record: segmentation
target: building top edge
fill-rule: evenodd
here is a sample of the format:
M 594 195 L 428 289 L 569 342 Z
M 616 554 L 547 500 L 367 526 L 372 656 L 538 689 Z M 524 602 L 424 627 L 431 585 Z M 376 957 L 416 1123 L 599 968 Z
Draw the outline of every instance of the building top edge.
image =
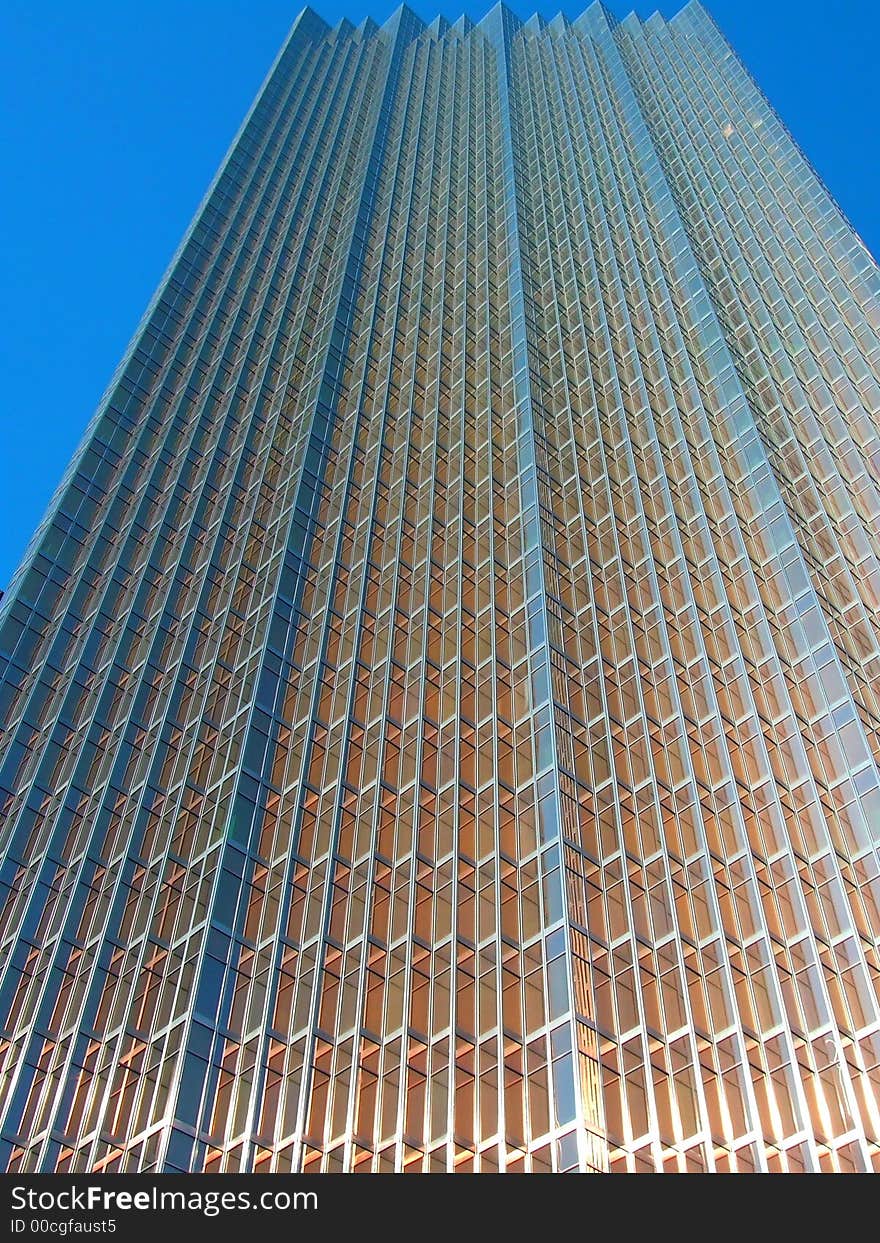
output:
M 619 15 L 614 13 L 600 0 L 593 0 L 580 13 L 570 16 L 560 10 L 550 16 L 536 11 L 524 18 L 501 0 L 496 0 L 479 19 L 473 20 L 463 13 L 454 19 L 441 12 L 436 12 L 430 20 L 423 19 L 408 4 L 402 4 L 381 24 L 366 16 L 357 29 L 388 31 L 405 19 L 411 27 L 440 36 L 450 30 L 462 32 L 493 24 L 500 16 L 512 30 L 576 27 L 592 16 L 603 15 L 613 26 L 636 17 L 634 11 Z M 351 19 L 343 19 L 333 28 L 314 7 L 306 5 L 296 19 L 297 24 L 305 20 L 319 23 L 325 34 L 332 29 L 347 29 L 351 24 Z M 686 0 L 667 20 L 673 20 L 689 12 L 700 12 L 707 15 L 701 0 Z M 664 19 L 658 10 L 652 16 Z

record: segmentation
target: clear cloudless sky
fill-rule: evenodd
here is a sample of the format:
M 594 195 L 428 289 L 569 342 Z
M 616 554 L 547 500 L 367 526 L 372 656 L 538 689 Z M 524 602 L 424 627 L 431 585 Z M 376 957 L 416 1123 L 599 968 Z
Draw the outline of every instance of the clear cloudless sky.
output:
M 5 185 L 0 196 L 0 394 L 0 588 L 7 584 L 152 293 L 301 5 L 299 0 L 4 0 L 0 7 L 0 80 Z M 708 0 L 708 7 L 875 256 L 880 255 L 880 143 L 878 139 L 880 8 L 873 0 Z M 369 14 L 381 23 L 397 5 L 387 0 L 313 0 L 313 7 L 332 25 L 346 15 L 356 23 Z M 413 0 L 411 6 L 423 17 L 481 16 L 490 5 L 456 0 Z M 677 12 L 680 0 L 607 0 L 616 15 Z M 551 16 L 559 9 L 533 0 L 510 0 L 515 12 Z M 562 9 L 575 17 L 587 0 Z

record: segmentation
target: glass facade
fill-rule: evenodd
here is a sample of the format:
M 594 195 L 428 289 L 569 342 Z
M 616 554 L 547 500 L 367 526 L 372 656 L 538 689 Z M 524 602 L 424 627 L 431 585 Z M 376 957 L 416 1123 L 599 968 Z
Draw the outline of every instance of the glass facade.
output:
M 837 1171 L 880 1168 L 880 279 L 873 261 L 704 9 L 691 2 L 675 18 L 616 21 L 597 3 L 576 20 L 520 21 L 500 5 L 479 23 L 421 22 L 404 7 L 380 29 L 301 14 L 147 312 L 0 609 L 0 1168 L 12 1171 Z

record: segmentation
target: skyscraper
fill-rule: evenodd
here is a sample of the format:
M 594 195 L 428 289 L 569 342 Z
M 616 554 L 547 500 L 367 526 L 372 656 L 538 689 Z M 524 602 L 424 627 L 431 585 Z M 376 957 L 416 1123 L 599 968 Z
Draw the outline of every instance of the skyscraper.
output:
M 169 269 L 8 591 L 0 613 L 1 1168 L 12 1170 L 854 1170 L 880 1168 L 880 445 L 878 269 L 705 10 L 691 2 L 675 18 L 617 21 L 597 3 L 576 20 L 520 21 L 499 5 L 481 21 L 423 23 L 404 7 L 385 24 L 329 27 L 309 9 L 302 12 Z

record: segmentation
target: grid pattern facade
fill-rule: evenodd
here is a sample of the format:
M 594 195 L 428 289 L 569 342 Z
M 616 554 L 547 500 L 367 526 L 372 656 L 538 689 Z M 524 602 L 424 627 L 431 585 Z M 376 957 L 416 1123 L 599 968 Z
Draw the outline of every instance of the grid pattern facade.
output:
M 873 261 L 705 11 L 691 2 L 675 18 L 616 21 L 598 4 L 574 20 L 520 22 L 500 6 L 480 22 L 423 23 L 404 8 L 385 24 L 329 27 L 308 9 L 300 16 L 167 273 L 0 610 L 0 1167 L 12 1171 L 866 1170 L 880 1167 L 880 280 Z

